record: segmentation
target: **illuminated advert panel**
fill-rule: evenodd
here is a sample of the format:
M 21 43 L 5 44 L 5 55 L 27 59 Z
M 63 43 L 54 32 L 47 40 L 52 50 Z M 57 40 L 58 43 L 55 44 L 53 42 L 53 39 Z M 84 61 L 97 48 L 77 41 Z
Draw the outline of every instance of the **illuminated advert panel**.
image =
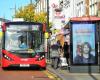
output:
M 82 22 L 84 23 L 73 23 L 72 26 L 72 48 L 71 46 L 72 50 L 72 64 L 86 65 L 87 64 L 96 64 L 97 62 L 97 57 L 96 59 L 97 54 L 96 53 L 95 38 L 95 31 L 96 25 L 93 23 L 86 23 Z

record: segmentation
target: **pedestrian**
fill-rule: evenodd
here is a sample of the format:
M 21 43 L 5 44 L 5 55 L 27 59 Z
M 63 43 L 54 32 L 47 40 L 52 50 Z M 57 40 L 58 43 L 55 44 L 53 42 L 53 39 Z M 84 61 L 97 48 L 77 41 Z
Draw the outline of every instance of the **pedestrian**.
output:
M 52 62 L 51 66 L 55 69 L 57 69 L 59 64 L 59 56 L 60 58 L 59 51 L 59 46 L 56 44 L 58 43 L 52 45 L 50 50 L 52 50 L 50 52 L 52 53 L 50 54 Z
M 64 42 L 63 51 L 64 49 L 64 55 L 62 55 L 66 58 L 68 66 L 69 64 L 69 47 L 68 42 Z
M 63 49 L 63 48 L 59 40 L 58 39 L 57 44 L 59 48 L 58 51 L 59 49 L 59 54 L 62 55 Z
M 63 48 L 64 47 L 60 46 L 59 53 L 60 53 L 60 57 L 63 57 Z

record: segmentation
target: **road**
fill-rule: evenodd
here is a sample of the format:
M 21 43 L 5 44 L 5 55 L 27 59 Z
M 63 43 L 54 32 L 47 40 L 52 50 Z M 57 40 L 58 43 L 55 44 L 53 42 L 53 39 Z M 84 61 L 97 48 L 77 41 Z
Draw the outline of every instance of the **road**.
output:
M 16 69 L 12 70 L 13 69 L 7 70 L 3 70 L 0 66 L 0 80 L 58 80 L 56 79 L 55 78 L 48 70 L 35 70 L 23 69 L 19 70 L 21 69 L 15 70 Z

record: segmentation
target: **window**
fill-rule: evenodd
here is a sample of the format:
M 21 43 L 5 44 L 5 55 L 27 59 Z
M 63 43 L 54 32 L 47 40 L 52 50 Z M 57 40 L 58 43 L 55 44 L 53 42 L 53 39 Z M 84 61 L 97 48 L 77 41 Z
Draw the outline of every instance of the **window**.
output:
M 90 0 L 90 6 L 89 10 L 90 8 L 89 12 L 90 10 L 90 15 L 92 15 L 93 16 L 97 14 L 97 1 L 95 0 Z
M 77 4 L 78 10 L 78 15 L 79 17 L 83 16 L 84 12 L 83 7 L 84 3 L 83 5 L 83 1 L 82 1 Z

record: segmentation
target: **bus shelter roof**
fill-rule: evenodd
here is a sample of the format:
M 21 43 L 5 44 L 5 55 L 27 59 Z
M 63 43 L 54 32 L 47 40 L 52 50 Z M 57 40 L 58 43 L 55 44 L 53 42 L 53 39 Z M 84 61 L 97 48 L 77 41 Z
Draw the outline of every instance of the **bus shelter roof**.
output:
M 82 22 L 87 21 L 92 21 L 92 22 L 96 21 L 100 21 L 100 17 L 92 16 L 86 16 L 82 17 L 74 17 L 69 20 L 72 22 L 77 22 L 84 21 Z

